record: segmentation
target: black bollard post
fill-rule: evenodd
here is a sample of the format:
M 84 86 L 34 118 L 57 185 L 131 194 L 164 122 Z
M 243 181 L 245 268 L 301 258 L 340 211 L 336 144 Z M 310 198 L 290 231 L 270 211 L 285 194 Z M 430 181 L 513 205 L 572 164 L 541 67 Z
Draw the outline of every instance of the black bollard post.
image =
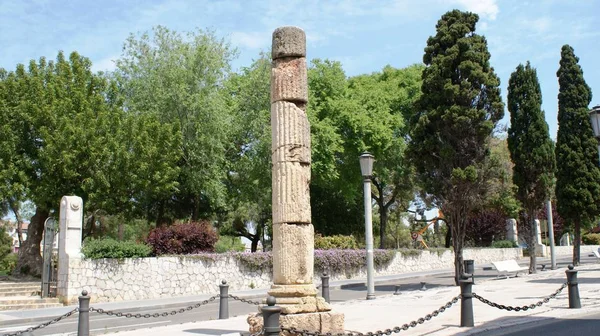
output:
M 79 303 L 78 312 L 79 316 L 78 323 L 78 329 L 77 336 L 89 336 L 89 329 L 90 331 L 89 322 L 89 308 L 90 298 L 87 291 L 83 290 L 81 294 L 82 294 L 79 298 Z
M 280 332 L 280 327 L 279 320 L 281 311 L 281 307 L 275 306 L 276 300 L 274 296 L 269 296 L 266 301 L 267 301 L 267 306 L 263 306 L 261 309 L 263 317 L 264 329 L 264 336 L 279 336 Z
M 474 327 L 473 301 L 472 303 L 473 296 L 472 291 L 473 280 L 469 279 L 467 274 L 463 274 L 463 275 L 459 281 L 461 289 L 461 327 Z
M 577 275 L 578 271 L 574 269 L 574 265 L 569 265 L 567 270 L 565 271 L 567 278 L 568 290 L 569 308 L 581 308 L 580 297 L 578 287 L 578 280 Z
M 328 277 L 327 273 L 323 273 L 323 274 L 321 277 L 321 284 L 322 296 L 328 304 L 329 303 L 330 303 L 329 281 L 329 275 Z
M 222 280 L 221 284 L 219 285 L 220 291 L 220 296 L 219 315 L 218 319 L 227 319 L 229 318 L 228 307 L 228 297 L 229 299 L 228 291 L 228 287 L 229 287 L 226 281 Z
M 395 285 L 395 290 L 393 294 L 394 295 L 401 295 L 401 285 Z
M 464 268 L 464 272 L 471 275 L 472 284 L 475 284 L 474 279 L 474 270 L 475 272 L 474 265 L 474 260 L 467 259 L 469 260 L 463 260 Z

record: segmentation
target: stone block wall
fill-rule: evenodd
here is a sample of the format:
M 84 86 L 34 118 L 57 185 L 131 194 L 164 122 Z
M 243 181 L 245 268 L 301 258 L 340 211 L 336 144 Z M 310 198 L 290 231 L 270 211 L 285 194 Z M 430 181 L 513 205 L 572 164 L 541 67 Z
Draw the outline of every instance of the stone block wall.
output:
M 555 246 L 555 255 L 558 256 L 572 256 L 573 252 L 573 246 Z M 597 251 L 600 247 L 600 245 L 581 245 L 580 248 L 580 252 L 582 257 L 584 257 L 593 252 L 591 251 Z M 546 256 L 550 256 L 551 251 L 550 246 L 546 246 L 546 252 L 547 252 Z
M 69 259 L 68 293 L 60 299 L 66 303 L 75 303 L 79 294 L 85 289 L 90 293 L 93 302 L 107 302 L 127 300 L 153 299 L 162 297 L 187 296 L 218 293 L 220 280 L 225 279 L 230 286 L 230 292 L 257 288 L 268 289 L 272 283 L 272 269 L 268 267 L 256 270 L 251 269 L 236 258 L 229 255 L 224 255 L 214 261 L 198 256 L 164 257 L 154 258 L 140 258 L 119 260 L 113 259 Z M 398 252 L 389 265 L 376 269 L 376 275 L 388 275 L 411 272 L 453 268 L 454 256 L 450 250 L 440 251 L 425 251 Z M 494 261 L 522 258 L 522 249 L 468 249 L 463 252 L 465 259 L 474 259 L 476 264 L 488 264 Z M 330 280 L 337 280 L 366 277 L 366 270 L 363 268 L 330 274 Z M 315 270 L 314 283 L 319 285 L 321 270 Z

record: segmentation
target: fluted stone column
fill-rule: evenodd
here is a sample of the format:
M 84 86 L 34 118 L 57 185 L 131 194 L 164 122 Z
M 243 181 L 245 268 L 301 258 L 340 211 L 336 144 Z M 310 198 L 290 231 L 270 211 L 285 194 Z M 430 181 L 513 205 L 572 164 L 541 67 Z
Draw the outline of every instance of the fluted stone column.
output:
M 273 284 L 268 293 L 276 298 L 277 305 L 282 307 L 281 325 L 323 333 L 343 331 L 344 318 L 342 314 L 329 312 L 331 308 L 322 297 L 317 297 L 317 290 L 313 283 L 314 261 L 314 228 L 311 222 L 310 193 L 311 156 L 310 127 L 306 112 L 308 99 L 306 51 L 306 36 L 302 29 L 295 27 L 281 27 L 274 30 L 272 43 L 271 102 L 272 153 L 273 268 Z M 262 316 L 257 315 L 248 317 L 251 333 L 259 332 L 262 325 Z

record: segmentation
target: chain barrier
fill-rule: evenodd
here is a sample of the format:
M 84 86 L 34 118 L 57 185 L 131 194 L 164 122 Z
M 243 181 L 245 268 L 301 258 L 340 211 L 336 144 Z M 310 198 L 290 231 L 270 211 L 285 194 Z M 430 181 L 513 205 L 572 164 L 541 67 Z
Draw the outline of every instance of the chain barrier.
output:
M 76 308 L 64 314 L 49 321 L 36 326 L 27 328 L 27 329 L 5 334 L 2 336 L 18 336 L 26 333 L 30 333 L 36 330 L 44 328 L 52 324 L 54 324 L 60 321 L 69 317 L 75 313 L 78 312 L 78 308 Z
M 160 313 L 152 313 L 154 314 L 147 313 L 143 314 L 139 313 L 134 314 L 130 313 L 117 312 L 97 308 L 89 307 L 90 312 L 95 312 L 101 314 L 112 316 L 120 317 L 133 318 L 152 318 L 165 317 L 171 315 L 175 315 L 181 313 L 187 312 L 205 305 L 215 300 L 220 295 L 216 295 L 194 305 L 183 308 L 177 310 L 167 311 Z
M 249 304 L 256 305 L 258 306 L 262 304 L 262 303 L 258 301 L 254 301 L 247 299 L 246 299 L 233 295 L 230 294 L 227 296 L 235 300 L 243 302 Z
M 503 305 L 495 303 L 480 296 L 473 292 L 473 297 L 477 298 L 480 301 L 492 307 L 509 311 L 525 311 L 539 307 L 553 299 L 569 284 L 564 282 L 561 287 L 552 294 L 535 303 L 529 305 L 521 306 L 515 306 L 517 307 Z
M 401 326 L 397 326 L 391 329 L 387 329 L 383 331 L 379 330 L 375 332 L 370 332 L 364 333 L 360 332 L 338 333 L 329 333 L 321 334 L 318 332 L 311 332 L 307 330 L 300 330 L 294 327 L 289 328 L 285 327 L 281 327 L 281 330 L 293 334 L 297 334 L 303 336 L 377 336 L 390 335 L 393 333 L 399 333 L 415 327 L 428 321 L 442 313 L 453 306 L 462 296 L 458 295 L 439 308 L 435 310 L 430 314 L 428 314 L 423 317 Z

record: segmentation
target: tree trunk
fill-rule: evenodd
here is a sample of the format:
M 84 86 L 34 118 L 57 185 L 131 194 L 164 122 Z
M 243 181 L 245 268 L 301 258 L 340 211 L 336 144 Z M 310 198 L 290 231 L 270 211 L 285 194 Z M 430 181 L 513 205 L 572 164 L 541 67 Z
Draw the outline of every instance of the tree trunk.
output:
M 464 240 L 466 224 L 466 217 L 467 213 L 466 209 L 455 209 L 444 210 L 443 213 L 448 214 L 447 223 L 450 227 L 452 232 L 452 244 L 455 256 L 455 284 L 459 286 L 461 277 L 464 272 L 463 255 Z
M 582 220 L 579 219 L 575 220 L 574 240 L 573 247 L 573 265 L 577 267 L 580 263 L 580 254 L 581 232 L 581 221 Z
M 17 224 L 16 230 L 19 244 L 19 247 L 23 246 L 23 242 L 22 231 L 21 226 L 22 228 L 22 219 L 19 213 L 19 208 L 16 202 L 9 201 L 9 206 L 13 212 L 14 213 Z
M 535 221 L 534 210 L 529 209 L 527 216 L 528 216 L 527 220 L 529 221 L 530 231 L 528 235 L 528 249 L 530 257 L 529 274 L 536 274 L 536 266 L 537 258 L 536 260 L 537 246 L 537 226 Z
M 19 249 L 17 265 L 13 273 L 15 275 L 30 275 L 36 277 L 41 277 L 43 264 L 43 260 L 41 256 L 40 245 L 44 228 L 44 223 L 49 216 L 49 211 L 38 206 L 34 215 L 31 219 L 28 229 L 28 233 L 27 238 Z
M 450 226 L 446 223 L 447 229 L 447 231 L 445 237 L 445 248 L 450 248 L 451 244 L 452 230 Z
M 384 244 L 385 240 L 385 233 L 387 225 L 387 207 L 383 206 L 383 201 L 379 203 L 380 215 L 380 241 L 379 248 L 384 250 L 385 246 Z M 381 196 L 379 199 L 382 200 Z

